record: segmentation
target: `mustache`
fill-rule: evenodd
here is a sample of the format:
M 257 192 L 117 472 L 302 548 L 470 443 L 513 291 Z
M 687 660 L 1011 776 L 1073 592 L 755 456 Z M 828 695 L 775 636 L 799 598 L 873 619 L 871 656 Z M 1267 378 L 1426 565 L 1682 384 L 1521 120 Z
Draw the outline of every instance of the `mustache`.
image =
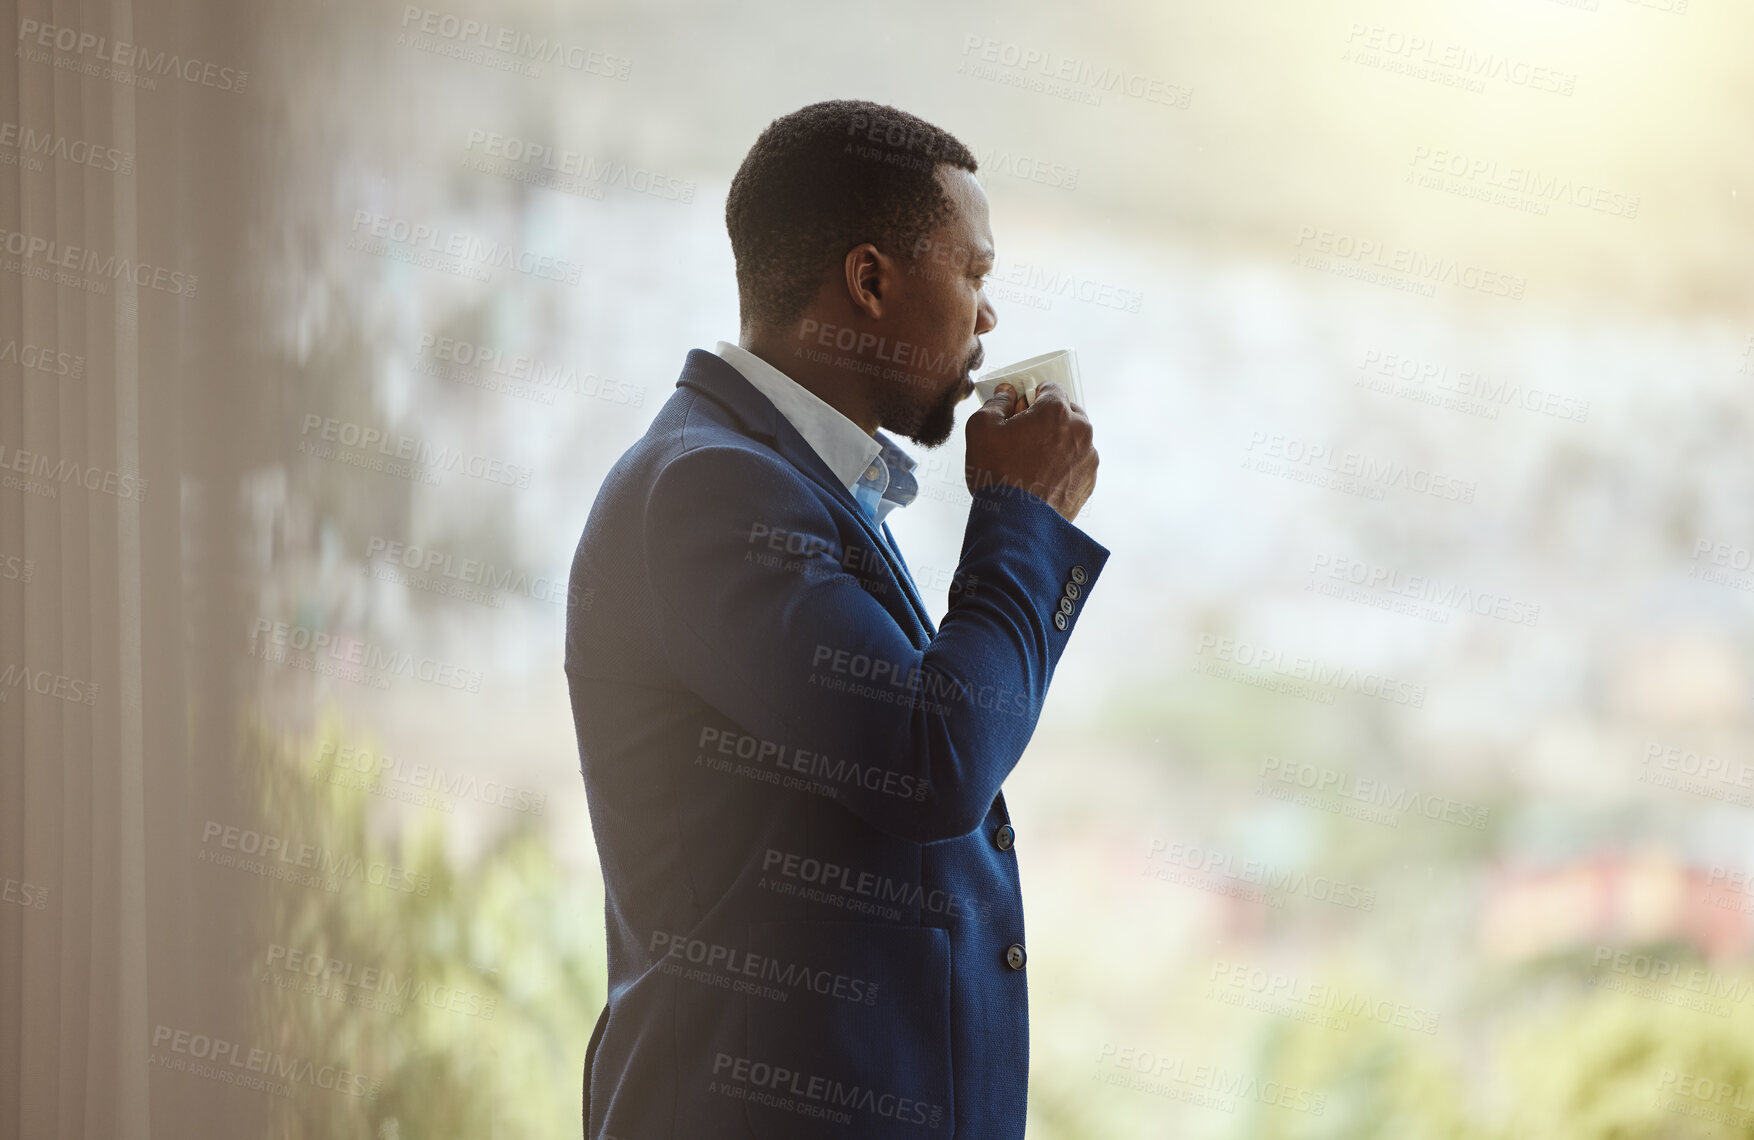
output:
M 969 375 L 980 367 L 984 361 L 984 346 L 979 345 L 969 357 L 964 368 L 964 376 Z

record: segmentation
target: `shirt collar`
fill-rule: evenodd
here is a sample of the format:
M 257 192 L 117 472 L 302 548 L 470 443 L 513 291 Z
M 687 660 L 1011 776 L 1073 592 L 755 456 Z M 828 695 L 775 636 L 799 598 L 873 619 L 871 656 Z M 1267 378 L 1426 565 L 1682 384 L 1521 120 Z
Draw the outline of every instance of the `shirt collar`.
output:
M 903 507 L 912 502 L 918 493 L 918 482 L 913 473 L 917 463 L 887 436 L 879 432 L 876 438 L 880 446 L 879 461 L 884 464 L 887 482 L 882 494 L 885 503 Z M 878 518 L 889 512 L 884 508 Z
M 734 367 L 771 402 L 822 459 L 841 483 L 851 491 L 864 477 L 866 471 L 883 453 L 883 444 L 825 401 L 762 358 L 735 344 L 719 340 L 714 352 Z
M 918 496 L 918 482 L 913 472 L 918 463 L 881 431 L 870 436 L 842 413 L 764 359 L 733 343 L 718 341 L 714 352 L 734 367 L 776 407 L 876 521 L 881 522 L 894 507 L 907 505 Z

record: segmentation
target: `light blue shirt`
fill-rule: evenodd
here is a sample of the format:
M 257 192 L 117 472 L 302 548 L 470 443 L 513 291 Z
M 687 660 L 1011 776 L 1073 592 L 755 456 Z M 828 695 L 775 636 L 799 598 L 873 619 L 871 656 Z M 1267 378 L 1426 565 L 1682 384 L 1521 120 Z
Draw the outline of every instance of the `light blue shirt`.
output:
M 880 529 L 891 510 L 908 504 L 918 495 L 918 483 L 913 471 L 917 463 L 880 431 L 873 437 L 831 405 L 763 359 L 737 345 L 720 340 L 714 351 L 768 398 L 826 464 Z

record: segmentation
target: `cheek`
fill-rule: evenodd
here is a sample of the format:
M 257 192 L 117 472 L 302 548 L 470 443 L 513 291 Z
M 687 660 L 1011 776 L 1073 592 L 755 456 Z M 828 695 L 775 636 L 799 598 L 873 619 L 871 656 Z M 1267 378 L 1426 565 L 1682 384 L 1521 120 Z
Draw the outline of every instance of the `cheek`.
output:
M 973 282 L 965 277 L 952 277 L 932 282 L 930 288 L 919 293 L 919 306 L 910 315 L 920 343 L 930 343 L 935 349 L 960 351 L 972 335 L 978 321 L 980 295 Z
M 971 281 L 964 280 L 956 283 L 942 297 L 946 319 L 946 334 L 962 338 L 972 329 L 976 321 L 980 303 L 980 294 Z

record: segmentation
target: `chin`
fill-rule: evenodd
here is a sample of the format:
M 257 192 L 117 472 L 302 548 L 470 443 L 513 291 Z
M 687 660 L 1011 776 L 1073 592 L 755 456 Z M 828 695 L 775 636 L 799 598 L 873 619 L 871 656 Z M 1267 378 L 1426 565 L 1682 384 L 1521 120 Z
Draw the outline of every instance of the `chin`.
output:
M 891 424 L 885 416 L 882 422 L 884 427 L 922 447 L 934 448 L 946 442 L 954 431 L 956 407 L 969 395 L 973 387 L 972 380 L 965 374 L 942 390 L 931 404 L 895 408 L 896 419 L 904 422 Z
M 956 402 L 947 400 L 931 410 L 907 437 L 914 443 L 927 448 L 934 448 L 946 442 L 954 431 Z M 960 395 L 961 389 L 953 390 Z

